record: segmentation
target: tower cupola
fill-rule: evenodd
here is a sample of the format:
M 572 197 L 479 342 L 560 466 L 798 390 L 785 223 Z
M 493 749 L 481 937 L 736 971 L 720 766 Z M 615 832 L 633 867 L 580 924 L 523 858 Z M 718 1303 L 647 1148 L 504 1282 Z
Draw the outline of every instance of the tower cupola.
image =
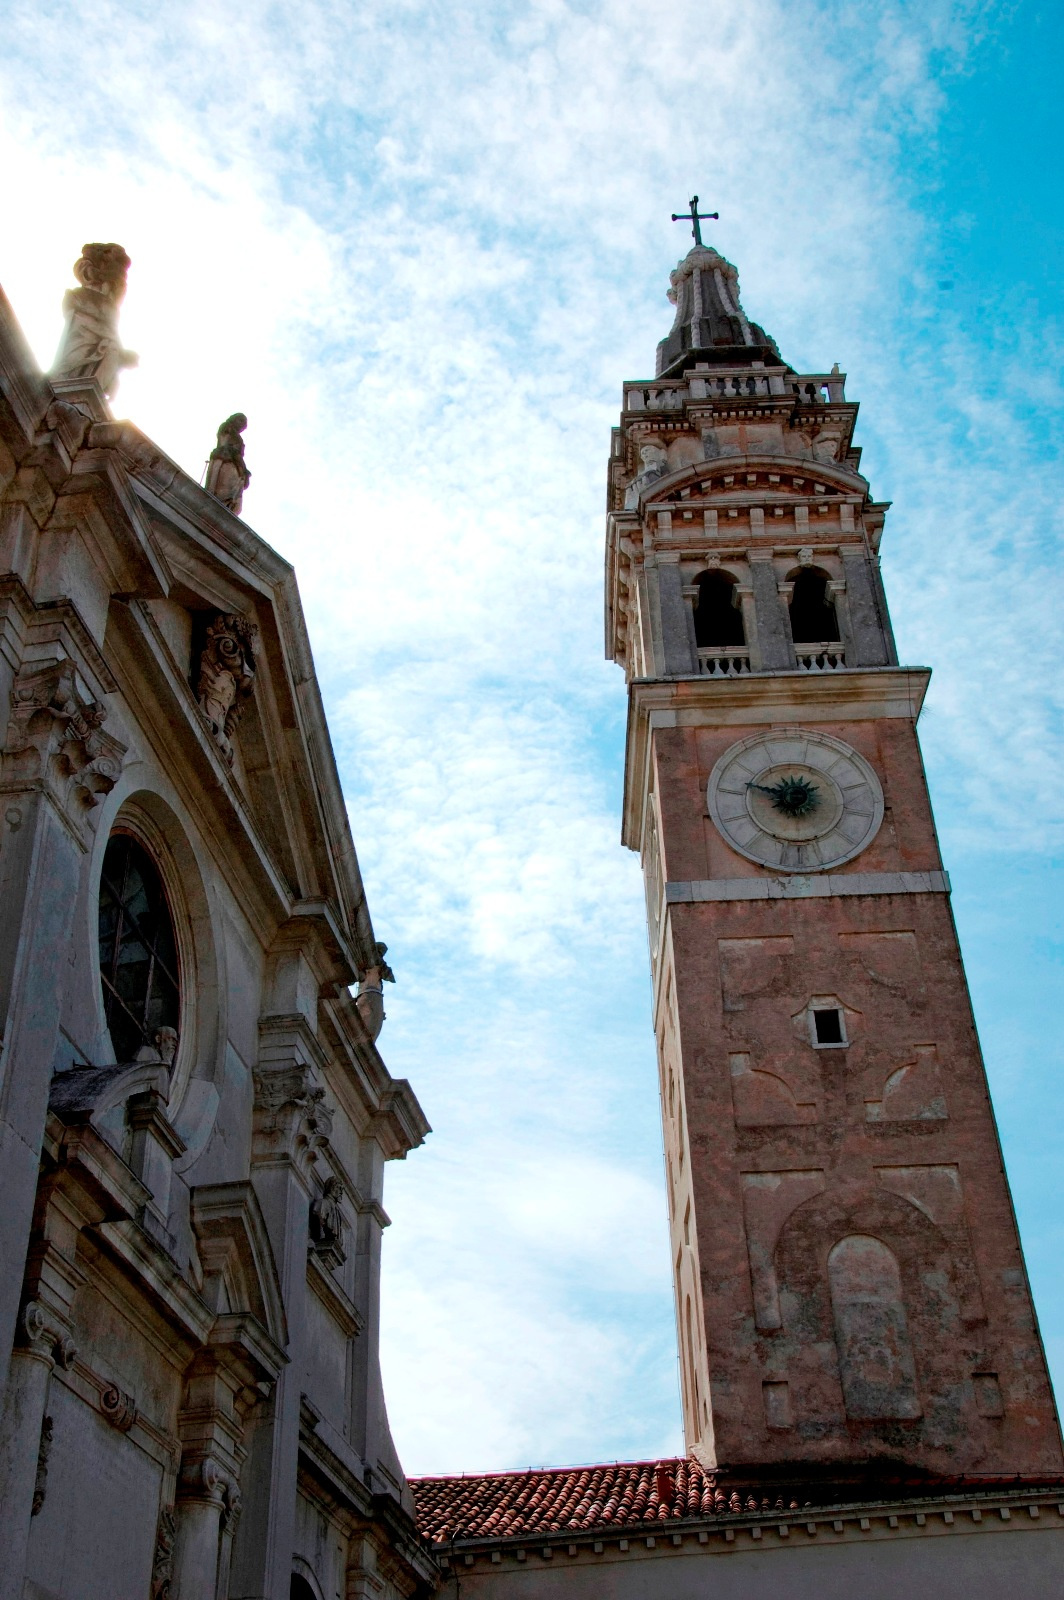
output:
M 696 244 L 671 273 L 668 299 L 677 306 L 673 327 L 657 348 L 656 376 L 678 376 L 697 362 L 741 366 L 786 366 L 775 342 L 758 324 L 749 321 L 741 306 L 737 268 L 712 247 Z

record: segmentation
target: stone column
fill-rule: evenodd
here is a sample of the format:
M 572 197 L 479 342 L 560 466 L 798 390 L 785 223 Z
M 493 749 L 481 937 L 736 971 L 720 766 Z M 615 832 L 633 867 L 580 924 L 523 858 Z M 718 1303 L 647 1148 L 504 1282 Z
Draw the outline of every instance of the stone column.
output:
M 838 629 L 839 639 L 845 653 L 845 660 L 847 667 L 856 664 L 858 653 L 851 624 L 846 583 L 829 580 L 826 590 L 826 598 L 834 605 Z
M 76 1355 L 66 1330 L 52 1319 L 41 1305 L 31 1301 L 24 1309 L 20 1322 L 20 1345 L 13 1351 L 0 1428 L 0 1585 L 0 1600 L 22 1600 L 31 1518 L 41 1502 L 34 1497 L 46 1491 L 47 1441 L 42 1438 L 51 1373 L 57 1361 L 69 1368 Z
M 686 628 L 690 653 L 694 666 L 694 670 L 698 671 L 698 653 L 697 634 L 694 615 L 699 597 L 699 589 L 698 584 L 683 586 L 681 591 L 684 604 Z
M 264 1016 L 260 1028 L 260 1061 L 255 1073 L 256 1094 L 251 1179 L 264 1216 L 281 1287 L 289 1333 L 290 1364 L 281 1372 L 270 1403 L 260 1409 L 249 1431 L 242 1515 L 234 1543 L 230 1592 L 233 1600 L 288 1600 L 294 1542 L 300 1399 L 304 1380 L 306 1337 L 306 1284 L 312 1156 L 330 1132 L 331 1119 L 323 1104 L 324 1091 L 313 1080 L 324 1063 L 321 1048 L 304 1014 Z
M 889 634 L 881 616 L 871 562 L 861 551 L 843 548 L 842 559 L 845 578 L 850 637 L 848 641 L 847 666 L 876 666 L 890 664 L 891 655 Z
M 647 621 L 650 627 L 644 631 L 648 633 L 646 660 L 647 675 L 657 678 L 665 676 L 665 656 L 663 639 L 658 559 L 654 551 L 649 551 L 644 558 L 642 577 L 647 599 Z
M 758 641 L 757 615 L 752 584 L 737 584 L 735 590 L 742 616 L 745 642 L 748 649 L 751 671 L 758 671 L 762 665 Z
M 664 672 L 666 676 L 689 676 L 697 670 L 695 656 L 691 649 L 688 631 L 679 554 L 670 553 L 666 554 L 658 553 L 658 583 Z
M 221 1471 L 215 1462 L 208 1458 L 196 1463 L 195 1470 L 183 1471 L 175 1509 L 176 1533 L 173 1561 L 174 1567 L 173 1600 L 219 1600 L 219 1566 L 221 1521 L 224 1508 L 225 1484 Z
M 88 662 L 66 658 L 21 670 L 15 678 L 4 745 L 0 755 L 0 1020 L 0 1307 L 0 1403 L 6 1378 L 21 1296 L 50 1084 L 56 1052 L 73 921 L 90 809 L 116 782 L 125 748 L 102 731 L 103 707 L 83 694 L 80 683 L 101 681 Z
M 794 670 L 795 656 L 786 609 L 780 594 L 772 558 L 751 550 L 748 557 L 749 561 L 761 668 L 765 670 Z

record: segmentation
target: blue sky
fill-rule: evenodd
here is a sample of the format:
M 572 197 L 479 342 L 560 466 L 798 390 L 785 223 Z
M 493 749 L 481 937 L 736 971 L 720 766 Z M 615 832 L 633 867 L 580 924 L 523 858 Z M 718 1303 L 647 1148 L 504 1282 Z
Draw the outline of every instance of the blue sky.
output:
M 426 1147 L 388 1173 L 383 1358 L 393 1427 L 410 1472 L 656 1455 L 681 1444 L 642 895 L 635 861 L 618 844 L 624 696 L 620 672 L 602 661 L 601 586 L 605 466 L 623 378 L 647 375 L 671 314 L 664 292 L 685 236 L 668 218 L 694 190 L 722 216 L 712 238 L 739 268 L 745 305 L 799 368 L 847 370 L 873 492 L 892 501 L 883 558 L 902 659 L 935 668 L 922 736 L 980 1030 L 1045 1339 L 1058 1374 L 1064 1370 L 1059 1026 L 1064 778 L 1061 741 L 1060 170 L 1055 93 L 1064 22 L 1049 5 L 741 0 L 536 0 L 468 5 L 402 0 L 220 7 L 5 2 L 0 158 L 8 188 L 0 276 L 43 362 L 52 357 L 69 270 L 83 239 L 118 238 L 134 257 L 123 329 L 143 364 L 124 378 L 117 405 L 197 475 L 224 415 L 249 413 L 247 520 L 296 564 L 374 916 L 399 976 L 381 1045 L 394 1073 L 411 1077 L 435 1129 Z

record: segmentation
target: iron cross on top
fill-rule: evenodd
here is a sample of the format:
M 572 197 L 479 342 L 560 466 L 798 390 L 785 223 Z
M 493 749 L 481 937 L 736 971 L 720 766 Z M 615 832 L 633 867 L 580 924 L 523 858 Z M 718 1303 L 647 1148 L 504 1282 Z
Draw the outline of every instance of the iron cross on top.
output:
M 712 213 L 700 214 L 697 209 L 698 205 L 698 196 L 694 195 L 689 202 L 689 213 L 672 214 L 672 220 L 686 220 L 692 223 L 692 231 L 696 246 L 703 247 L 700 226 L 700 220 L 716 220 L 720 217 L 718 213 Z

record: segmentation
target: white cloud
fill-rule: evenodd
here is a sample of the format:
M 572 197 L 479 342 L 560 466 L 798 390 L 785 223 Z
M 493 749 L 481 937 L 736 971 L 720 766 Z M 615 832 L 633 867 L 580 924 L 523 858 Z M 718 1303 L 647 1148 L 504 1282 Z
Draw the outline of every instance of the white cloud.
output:
M 741 268 L 746 306 L 797 364 L 849 366 L 875 491 L 900 503 L 887 532 L 888 577 L 905 650 L 937 665 L 928 740 L 944 791 L 964 795 L 973 836 L 1039 844 L 1060 821 L 1061 772 L 1050 752 L 1060 707 L 1050 640 L 1061 594 L 1044 555 L 1059 496 L 1029 459 L 1027 369 L 940 316 L 929 354 L 925 223 L 898 154 L 913 129 L 933 140 L 945 63 L 956 69 L 989 15 L 982 5 L 830 6 L 685 0 L 651 10 L 630 0 L 530 0 L 477 7 L 413 0 L 316 1 L 297 17 L 254 0 L 234 12 L 195 2 L 165 12 L 133 1 L 81 10 L 67 3 L 9 5 L 0 77 L 8 219 L 0 275 L 42 359 L 53 352 L 69 265 L 84 238 L 118 238 L 134 257 L 123 329 L 143 365 L 124 379 L 117 406 L 197 474 L 221 419 L 237 407 L 250 414 L 248 519 L 297 565 L 378 930 L 390 943 L 400 981 L 382 1042 L 394 1069 L 412 1077 L 438 1132 L 392 1179 L 384 1295 L 390 1407 L 403 1457 L 412 1471 L 656 1451 L 678 1435 L 641 893 L 635 863 L 618 847 L 623 686 L 601 659 L 601 543 L 605 462 L 623 378 L 647 372 L 667 323 L 666 274 L 687 243 L 667 214 L 696 188 L 723 219 L 716 237 Z M 1003 794 L 1009 777 L 1039 793 L 1038 820 L 1018 827 Z

